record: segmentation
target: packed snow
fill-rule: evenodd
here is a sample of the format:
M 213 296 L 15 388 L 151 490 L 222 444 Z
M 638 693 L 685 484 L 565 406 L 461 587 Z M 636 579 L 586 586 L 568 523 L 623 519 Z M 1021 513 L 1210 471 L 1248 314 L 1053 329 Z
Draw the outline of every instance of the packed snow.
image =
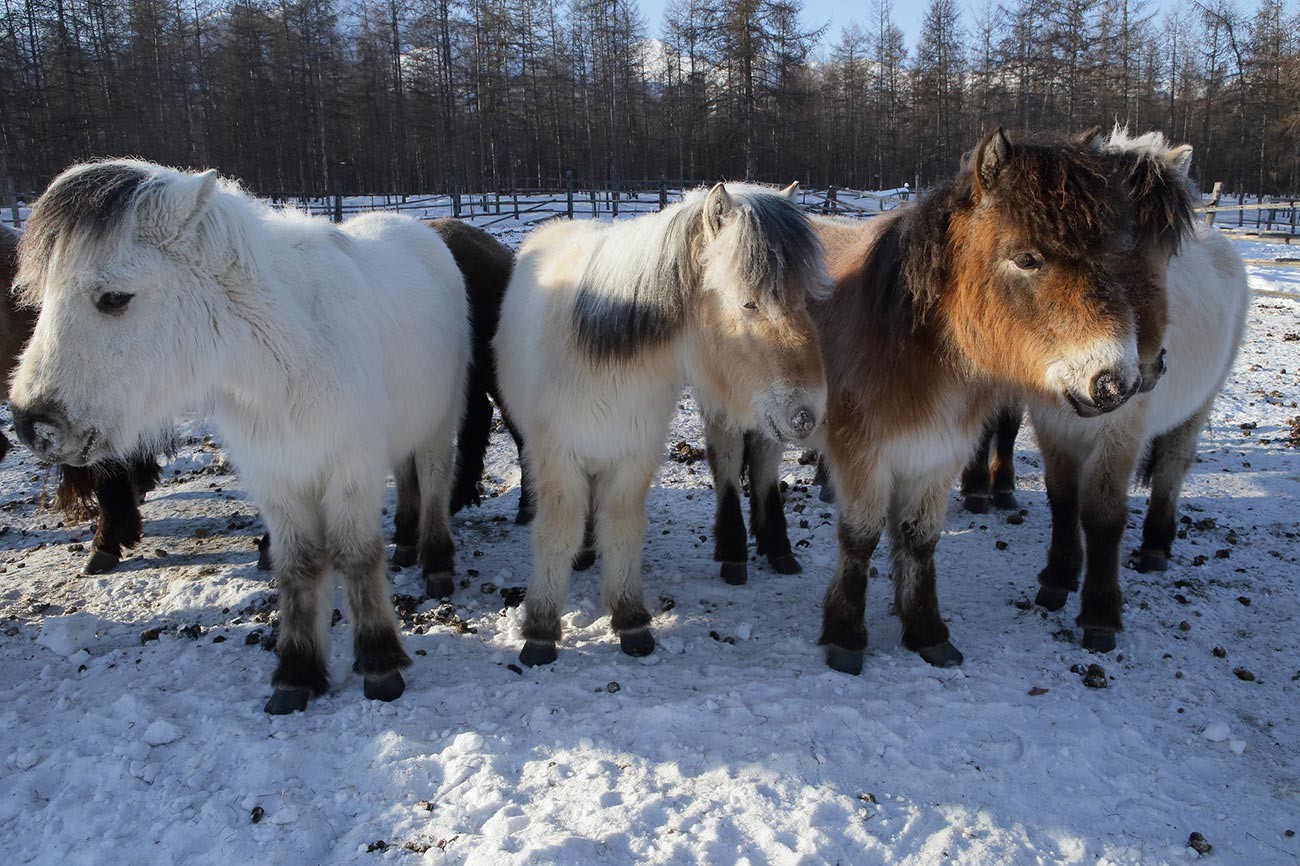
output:
M 255 569 L 260 524 L 207 421 L 183 423 L 180 451 L 145 504 L 146 541 L 109 576 L 79 576 L 93 530 L 40 506 L 49 479 L 24 450 L 15 447 L 0 476 L 0 847 L 8 863 L 90 864 L 375 863 L 488 864 L 1183 864 L 1281 864 L 1300 858 L 1300 565 L 1300 385 L 1300 299 L 1262 295 L 1254 298 L 1247 342 L 1215 412 L 1184 494 L 1182 536 L 1167 574 L 1124 573 L 1126 629 L 1114 654 L 1093 656 L 1078 647 L 1077 598 L 1058 615 L 1031 607 L 1049 530 L 1040 459 L 1027 426 L 1017 458 L 1024 520 L 966 514 L 954 493 L 938 555 L 941 600 L 965 666 L 938 671 L 903 649 L 888 604 L 887 554 L 868 596 L 871 648 L 860 678 L 829 671 L 816 644 L 821 596 L 836 561 L 835 520 L 792 450 L 783 467 L 792 537 L 806 573 L 782 577 L 755 559 L 748 586 L 723 585 L 711 560 L 712 497 L 697 410 L 684 394 L 650 504 L 643 576 L 660 648 L 644 660 L 621 655 L 600 604 L 595 570 L 574 576 L 559 662 L 541 670 L 517 667 L 529 531 L 513 524 L 519 475 L 512 442 L 494 433 L 484 505 L 455 517 L 460 585 L 450 606 L 421 600 L 418 567 L 393 572 L 412 666 L 405 695 L 392 705 L 365 701 L 350 665 L 350 620 L 337 593 L 332 692 L 287 718 L 262 713 L 275 657 L 267 650 L 276 595 L 269 576 Z M 1253 266 L 1255 289 L 1300 293 L 1294 268 Z M 1127 548 L 1135 547 L 1146 496 L 1135 489 Z M 1288 248 L 1240 243 L 1245 258 L 1275 258 Z M 519 224 L 499 226 L 513 242 Z

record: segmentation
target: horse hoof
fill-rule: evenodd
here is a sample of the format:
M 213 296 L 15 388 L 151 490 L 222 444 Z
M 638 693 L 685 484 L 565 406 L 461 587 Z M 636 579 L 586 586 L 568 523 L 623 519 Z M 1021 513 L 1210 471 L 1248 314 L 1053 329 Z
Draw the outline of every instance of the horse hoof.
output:
M 430 598 L 445 598 L 453 595 L 455 587 L 451 574 L 446 572 L 438 572 L 425 575 L 426 596 Z
M 535 640 L 525 640 L 524 646 L 519 655 L 519 661 L 524 665 L 530 667 L 548 665 L 554 663 L 558 657 L 556 642 Z
M 120 563 L 120 555 L 102 548 L 95 548 L 83 566 L 83 573 L 87 575 L 94 575 L 106 573 L 111 571 Z
M 835 503 L 835 491 L 833 486 L 829 481 L 821 485 L 819 493 L 819 500 L 824 503 L 831 504 Z
M 301 712 L 306 710 L 309 696 L 309 690 L 292 688 L 276 688 L 264 707 L 266 713 L 272 715 L 285 715 L 295 712 Z
M 996 508 L 1006 510 L 1014 510 L 1020 507 L 1014 491 L 995 491 L 992 496 L 992 505 Z
M 1039 590 L 1035 599 L 1035 604 L 1050 611 L 1059 611 L 1066 603 L 1070 595 L 1070 590 L 1043 586 Z
M 648 627 L 625 631 L 620 634 L 620 645 L 623 652 L 628 655 L 636 657 L 642 657 L 650 655 L 654 651 L 656 644 L 653 635 Z
M 365 678 L 363 682 L 363 692 L 366 699 L 390 702 L 401 696 L 406 688 L 404 680 L 399 671 L 394 671 L 386 675 Z
M 264 536 L 258 540 L 258 549 L 257 570 L 266 572 L 272 570 L 272 563 L 269 543 L 266 536 Z
M 720 573 L 723 580 L 726 584 L 736 586 L 747 584 L 747 562 L 723 562 L 720 567 Z
M 785 575 L 801 574 L 802 569 L 798 561 L 792 553 L 787 553 L 770 559 L 770 563 L 777 573 Z
M 1165 572 L 1168 568 L 1168 558 L 1164 551 L 1144 549 L 1139 551 L 1139 560 L 1137 566 L 1137 570 L 1142 573 L 1151 572 Z
M 864 655 L 864 650 L 851 650 L 832 645 L 827 647 L 826 656 L 826 664 L 833 670 L 855 676 L 859 675 L 863 669 Z
M 416 563 L 418 558 L 418 549 L 416 545 L 407 545 L 399 544 L 395 546 L 393 555 L 391 560 L 392 564 L 402 568 L 410 567 Z
M 581 572 L 590 568 L 594 565 L 596 558 L 596 552 L 592 549 L 584 549 L 574 556 L 572 563 L 573 570 Z
M 968 512 L 976 514 L 984 514 L 988 512 L 989 508 L 989 497 L 982 494 L 974 494 L 965 496 L 964 503 L 964 507 Z
M 960 666 L 964 660 L 963 654 L 953 646 L 950 642 L 946 641 L 941 644 L 932 647 L 924 648 L 918 651 L 921 658 L 931 665 L 939 668 Z
M 1083 648 L 1092 652 L 1103 653 L 1108 653 L 1114 650 L 1116 646 L 1116 632 L 1108 630 L 1085 628 L 1082 640 Z

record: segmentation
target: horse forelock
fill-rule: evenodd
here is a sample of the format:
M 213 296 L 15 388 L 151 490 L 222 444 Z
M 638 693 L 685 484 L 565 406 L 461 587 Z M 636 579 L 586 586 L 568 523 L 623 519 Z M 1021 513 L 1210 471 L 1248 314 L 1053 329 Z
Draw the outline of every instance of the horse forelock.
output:
M 32 306 L 38 305 L 43 288 L 44 271 L 60 240 L 84 244 L 103 244 L 118 234 L 134 210 L 138 195 L 151 174 L 145 164 L 129 161 L 112 161 L 75 166 L 58 177 L 36 202 L 19 247 L 19 284 L 16 288 L 21 301 Z
M 1042 144 L 1021 142 L 1016 145 L 988 193 L 999 217 L 1024 235 L 1024 239 L 1048 253 L 1076 260 L 1087 259 L 1125 247 L 1131 239 L 1132 215 L 1113 183 L 1103 155 L 1092 148 L 1074 144 Z
M 736 197 L 737 205 L 733 217 L 734 231 L 722 233 L 708 251 L 708 257 L 724 257 L 738 263 L 735 269 L 746 291 L 757 298 L 781 305 L 789 304 L 800 293 L 810 294 L 815 298 L 823 297 L 829 288 L 829 279 L 826 275 L 822 245 L 811 224 L 798 205 L 783 195 L 767 191 L 749 192 L 743 189 Z

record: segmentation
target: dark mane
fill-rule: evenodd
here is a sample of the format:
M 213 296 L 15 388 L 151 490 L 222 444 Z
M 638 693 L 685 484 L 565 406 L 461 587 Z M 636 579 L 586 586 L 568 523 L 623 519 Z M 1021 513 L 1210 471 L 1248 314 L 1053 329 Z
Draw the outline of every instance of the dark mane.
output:
M 1110 159 L 1118 161 L 1133 206 L 1135 243 L 1143 247 L 1152 245 L 1170 255 L 1177 253 L 1183 239 L 1192 233 L 1194 225 L 1194 204 L 1191 191 L 1184 178 L 1170 166 L 1150 155 L 1115 154 Z
M 805 285 L 809 274 L 815 274 L 821 267 L 822 246 L 806 216 L 794 202 L 782 195 L 737 196 L 738 209 L 733 219 L 740 236 L 739 246 L 745 253 L 741 269 L 742 278 L 747 288 L 760 297 L 784 304 L 787 300 L 786 291 L 793 282 L 796 287 Z
M 20 254 L 25 270 L 30 270 L 29 262 L 36 263 L 36 272 L 52 253 L 58 238 L 74 233 L 83 234 L 91 240 L 103 239 L 114 231 L 130 208 L 134 198 L 149 176 L 141 166 L 119 162 L 106 162 L 85 166 L 57 180 L 36 202 L 20 247 Z

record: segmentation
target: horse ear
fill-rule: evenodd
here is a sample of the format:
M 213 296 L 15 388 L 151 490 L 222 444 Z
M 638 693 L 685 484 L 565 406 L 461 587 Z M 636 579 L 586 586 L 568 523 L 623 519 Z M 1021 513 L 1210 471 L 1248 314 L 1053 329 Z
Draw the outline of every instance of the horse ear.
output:
M 1179 174 L 1185 178 L 1189 174 L 1193 153 L 1193 147 L 1190 145 L 1182 145 L 1169 151 L 1166 157 L 1167 164 L 1171 167 Z
M 707 239 L 712 240 L 720 230 L 725 219 L 735 207 L 734 200 L 725 187 L 724 183 L 719 182 L 710 191 L 705 199 L 703 218 Z
M 1000 126 L 986 137 L 977 149 L 975 157 L 975 173 L 977 191 L 982 193 L 994 183 L 1012 155 L 1012 143 Z
M 1099 147 L 1101 143 L 1097 140 L 1103 135 L 1103 127 L 1099 125 L 1094 126 L 1076 136 L 1074 140 L 1077 144 L 1087 147 Z
M 216 169 L 200 173 L 190 174 L 166 171 L 155 177 L 140 200 L 139 219 L 146 234 L 161 241 L 180 236 L 190 229 L 204 209 L 216 188 L 218 177 Z
M 796 180 L 788 186 L 781 190 L 781 193 L 792 201 L 798 201 L 799 185 L 800 187 L 799 181 Z

